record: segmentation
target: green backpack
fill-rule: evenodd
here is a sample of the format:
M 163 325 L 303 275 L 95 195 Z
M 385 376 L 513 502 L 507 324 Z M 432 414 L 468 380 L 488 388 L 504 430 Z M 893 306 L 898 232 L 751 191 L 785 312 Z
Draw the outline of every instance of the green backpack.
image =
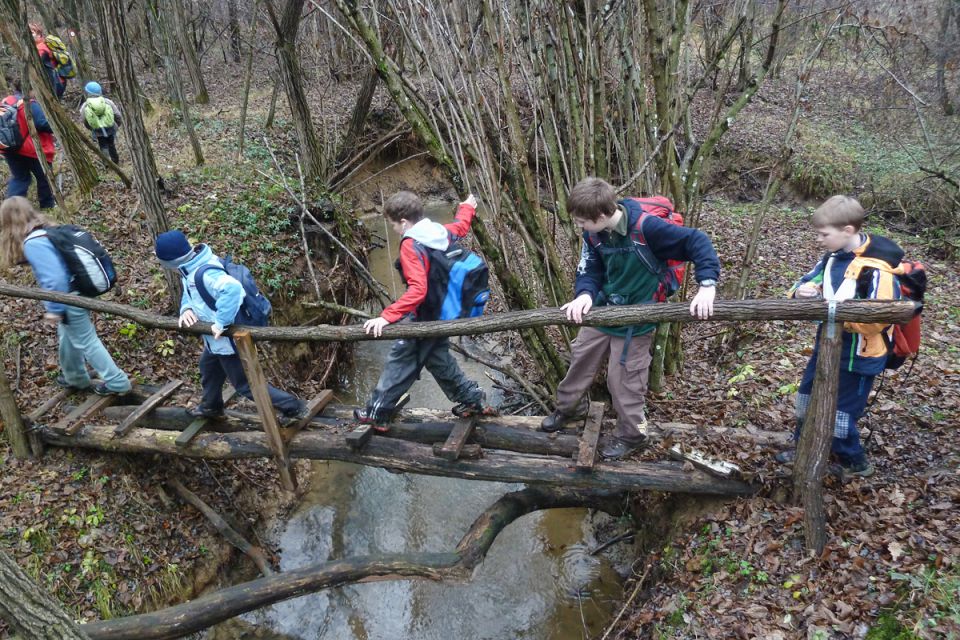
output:
M 102 96 L 88 98 L 86 107 L 84 110 L 86 123 L 93 130 L 110 128 L 114 126 L 115 122 L 115 116 L 112 108 Z

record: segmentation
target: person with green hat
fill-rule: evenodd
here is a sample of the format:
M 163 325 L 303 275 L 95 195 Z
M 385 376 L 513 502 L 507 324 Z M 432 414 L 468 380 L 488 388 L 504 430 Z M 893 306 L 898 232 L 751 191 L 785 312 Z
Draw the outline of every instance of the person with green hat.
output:
M 95 139 L 102 153 L 109 156 L 114 163 L 119 163 L 119 157 L 115 144 L 116 132 L 121 123 L 121 111 L 115 103 L 104 96 L 101 85 L 93 80 L 85 85 L 84 91 L 88 97 L 80 108 L 81 117 L 86 127 L 92 131 Z

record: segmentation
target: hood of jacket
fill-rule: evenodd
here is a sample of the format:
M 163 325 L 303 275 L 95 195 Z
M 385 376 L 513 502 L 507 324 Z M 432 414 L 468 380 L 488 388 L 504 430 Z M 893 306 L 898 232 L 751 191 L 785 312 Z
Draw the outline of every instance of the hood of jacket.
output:
M 411 238 L 425 246 L 432 249 L 446 250 L 450 243 L 449 231 L 442 224 L 431 221 L 429 218 L 423 218 L 404 233 L 404 238 Z
M 194 256 L 189 259 L 178 267 L 178 269 L 183 277 L 187 278 L 200 267 L 209 263 L 220 265 L 219 259 L 208 245 L 202 243 L 195 246 L 194 251 Z
M 892 269 L 896 269 L 900 264 L 904 257 L 904 251 L 898 244 L 887 238 L 879 235 L 866 234 L 866 242 L 852 252 L 858 257 L 865 258 L 870 258 L 883 261 Z

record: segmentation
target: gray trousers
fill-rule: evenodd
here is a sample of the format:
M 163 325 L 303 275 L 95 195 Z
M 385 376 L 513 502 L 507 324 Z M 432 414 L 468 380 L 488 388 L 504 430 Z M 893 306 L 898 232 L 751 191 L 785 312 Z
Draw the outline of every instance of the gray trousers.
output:
M 377 422 L 388 421 L 391 417 L 397 402 L 419 377 L 424 366 L 431 373 L 448 399 L 455 403 L 481 403 L 484 396 L 477 383 L 468 379 L 449 352 L 449 339 L 445 338 L 404 339 L 397 340 L 392 347 L 377 385 L 367 406 L 368 415 Z
M 201 376 L 202 392 L 201 406 L 211 411 L 218 411 L 223 409 L 222 389 L 225 381 L 229 380 L 238 394 L 250 400 L 254 399 L 239 355 L 221 355 L 215 354 L 204 348 L 200 358 L 199 368 Z M 298 398 L 289 393 L 268 385 L 270 400 L 274 407 L 285 414 L 292 414 L 299 410 L 301 402 Z
M 647 390 L 650 365 L 652 361 L 651 349 L 655 332 L 632 337 L 623 364 L 624 337 L 610 335 L 592 327 L 582 327 L 571 345 L 571 362 L 567 374 L 557 388 L 557 409 L 564 413 L 572 414 L 576 412 L 583 397 L 592 385 L 598 369 L 603 359 L 607 358 L 607 384 L 618 419 L 614 435 L 627 442 L 634 444 L 644 440 L 644 435 L 637 426 L 645 422 L 645 394 Z

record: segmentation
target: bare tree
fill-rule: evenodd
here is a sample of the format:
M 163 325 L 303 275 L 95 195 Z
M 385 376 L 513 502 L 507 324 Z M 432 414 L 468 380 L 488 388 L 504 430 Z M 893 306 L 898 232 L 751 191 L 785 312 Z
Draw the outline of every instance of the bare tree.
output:
M 196 47 L 188 31 L 188 25 L 182 0 L 170 0 L 171 16 L 173 20 L 174 30 L 182 51 L 186 68 L 193 86 L 195 103 L 204 104 L 209 103 L 209 94 L 203 76 Z
M 62 605 L 46 593 L 42 587 L 34 582 L 4 550 L 0 549 L 0 617 L 9 622 L 18 637 L 28 640 L 89 640 L 88 636 L 63 609 Z

